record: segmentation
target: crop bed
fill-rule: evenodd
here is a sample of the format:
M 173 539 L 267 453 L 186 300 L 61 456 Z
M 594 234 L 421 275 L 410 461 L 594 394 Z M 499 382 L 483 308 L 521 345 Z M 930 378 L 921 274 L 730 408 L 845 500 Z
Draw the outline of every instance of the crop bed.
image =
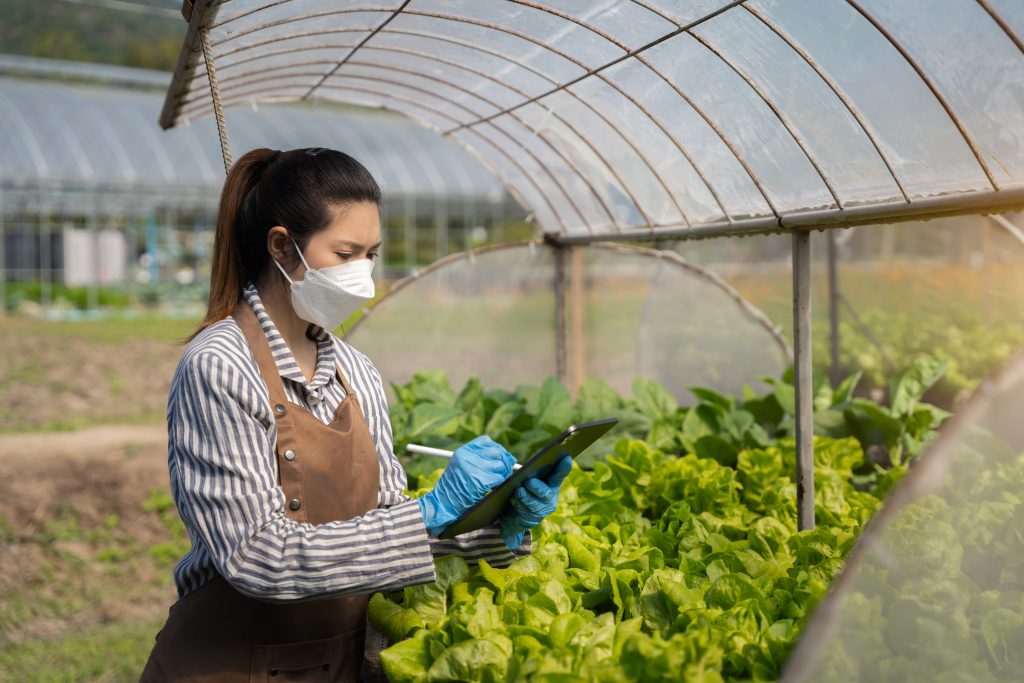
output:
M 572 403 L 566 390 L 553 379 L 541 386 L 487 392 L 473 379 L 457 394 L 439 374 L 419 374 L 409 384 L 393 387 L 398 400 L 391 410 L 398 453 L 410 441 L 450 447 L 486 432 L 521 458 L 573 421 L 618 416 L 622 422 L 564 482 L 558 509 L 535 530 L 533 554 L 501 569 L 448 556 L 437 561 L 438 582 L 371 598 L 370 621 L 394 643 L 380 657 L 390 681 L 673 681 L 776 680 L 809 610 L 824 594 L 863 527 L 912 459 L 934 435 L 946 414 L 918 400 L 943 372 L 940 364 L 922 358 L 893 381 L 889 408 L 853 396 L 856 376 L 835 390 L 821 384 L 815 394 L 819 436 L 815 440 L 816 530 L 797 532 L 791 384 L 774 380 L 767 395 L 748 391 L 741 400 L 694 388 L 697 404 L 683 408 L 658 384 L 638 379 L 631 398 L 622 397 L 600 382 L 587 382 Z M 436 459 L 410 461 L 411 486 L 427 491 L 440 473 Z

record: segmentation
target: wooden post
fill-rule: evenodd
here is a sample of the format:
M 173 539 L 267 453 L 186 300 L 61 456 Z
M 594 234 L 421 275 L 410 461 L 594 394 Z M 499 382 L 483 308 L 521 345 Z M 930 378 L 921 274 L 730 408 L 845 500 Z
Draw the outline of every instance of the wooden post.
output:
M 814 501 L 815 496 L 814 485 L 813 415 L 811 312 L 810 271 L 810 232 L 793 232 L 792 266 L 793 272 L 793 305 L 795 370 L 794 379 L 796 403 L 796 480 L 799 530 L 810 530 L 815 528 Z

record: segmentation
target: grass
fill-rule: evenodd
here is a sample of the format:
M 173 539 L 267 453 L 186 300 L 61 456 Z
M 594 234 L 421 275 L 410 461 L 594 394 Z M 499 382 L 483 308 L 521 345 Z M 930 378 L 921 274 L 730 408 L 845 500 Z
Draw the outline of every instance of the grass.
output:
M 40 531 L 22 538 L 5 530 L 5 541 L 19 550 L 7 556 L 33 559 L 7 575 L 0 591 L 0 681 L 136 681 L 164 619 L 163 607 L 174 596 L 170 569 L 188 546 L 182 526 L 165 491 L 153 490 L 138 509 L 139 517 L 126 521 L 112 513 L 90 528 L 83 528 L 74 509 L 62 505 Z M 167 531 L 169 540 L 143 545 L 133 535 L 132 529 L 153 514 Z M 137 610 L 138 605 L 154 608 Z
M 179 343 L 193 332 L 198 324 L 196 320 L 155 317 L 141 317 L 133 319 L 94 320 L 82 321 L 44 321 L 14 316 L 10 316 L 2 321 L 6 334 L 39 337 L 50 339 L 83 339 L 108 344 L 116 344 L 131 340 L 147 340 L 171 343 Z
M 27 425 L 0 426 L 0 436 L 15 434 L 70 432 L 99 426 L 116 424 L 129 426 L 142 425 L 154 425 L 163 422 L 166 418 L 166 412 L 161 410 L 106 418 L 97 418 L 78 416 L 63 418 L 37 425 Z
M 137 680 L 152 647 L 155 635 L 162 625 L 163 619 L 142 622 L 120 621 L 99 625 L 84 633 L 76 633 L 51 640 L 38 640 L 25 643 L 0 645 L 0 672 L 7 683 L 28 682 L 36 683 L 51 682 L 56 683 L 98 679 L 108 683 Z

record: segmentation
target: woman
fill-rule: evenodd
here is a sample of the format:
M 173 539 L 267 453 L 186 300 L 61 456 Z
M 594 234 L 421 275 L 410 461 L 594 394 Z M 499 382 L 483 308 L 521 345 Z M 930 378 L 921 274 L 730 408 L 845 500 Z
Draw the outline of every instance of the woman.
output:
M 380 189 L 368 171 L 354 158 L 335 150 L 313 148 L 287 151 L 253 150 L 239 159 L 225 179 L 216 229 L 208 313 L 183 354 L 172 381 L 168 404 L 169 470 L 172 494 L 193 546 L 173 570 L 179 597 L 159 635 L 142 676 L 143 681 L 359 680 L 364 648 L 368 594 L 434 581 L 433 556 L 454 553 L 502 565 L 529 551 L 528 530 L 554 509 L 561 482 L 573 464 L 565 457 L 546 482 L 532 480 L 517 491 L 512 511 L 498 526 L 443 542 L 434 538 L 512 472 L 514 457 L 485 435 L 459 447 L 434 489 L 416 501 L 403 494 L 407 479 L 392 450 L 392 436 L 380 374 L 366 356 L 331 334 L 331 330 L 373 297 L 372 267 L 380 248 Z

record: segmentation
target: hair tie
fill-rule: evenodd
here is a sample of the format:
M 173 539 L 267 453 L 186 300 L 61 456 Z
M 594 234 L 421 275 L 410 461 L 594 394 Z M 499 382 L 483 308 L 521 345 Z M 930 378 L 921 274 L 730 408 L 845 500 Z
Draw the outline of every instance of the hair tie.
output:
M 267 167 L 274 162 L 274 161 L 278 156 L 281 153 L 280 150 L 273 150 L 267 156 L 264 161 L 265 168 Z

